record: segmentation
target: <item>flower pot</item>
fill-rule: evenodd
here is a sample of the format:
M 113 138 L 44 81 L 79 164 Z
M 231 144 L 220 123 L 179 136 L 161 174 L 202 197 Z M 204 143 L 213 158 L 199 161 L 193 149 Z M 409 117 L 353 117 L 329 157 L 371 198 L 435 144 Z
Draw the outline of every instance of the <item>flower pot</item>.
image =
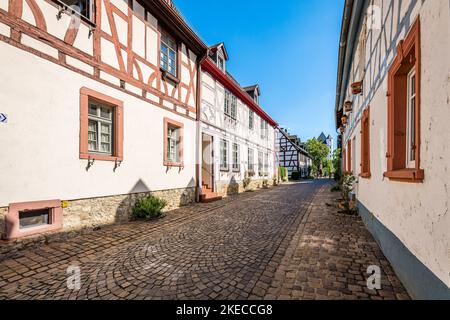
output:
M 341 119 L 342 124 L 345 125 L 347 124 L 348 120 L 348 116 L 344 115 Z
M 361 81 L 359 82 L 355 82 L 351 84 L 352 94 L 357 95 L 357 94 L 361 94 L 362 92 L 362 88 L 363 82 Z
M 343 134 L 345 130 L 344 126 L 341 126 L 340 129 L 340 133 Z

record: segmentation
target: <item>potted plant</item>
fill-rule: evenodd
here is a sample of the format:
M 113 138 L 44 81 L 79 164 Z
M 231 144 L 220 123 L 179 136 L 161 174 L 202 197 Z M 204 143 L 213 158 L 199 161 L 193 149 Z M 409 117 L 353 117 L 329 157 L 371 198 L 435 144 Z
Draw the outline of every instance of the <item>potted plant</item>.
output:
M 363 81 L 358 81 L 360 82 L 355 82 L 351 84 L 352 94 L 357 95 L 357 94 L 361 94 L 362 93 L 362 89 Z
M 343 134 L 345 130 L 344 126 L 342 124 L 340 127 L 340 133 Z
M 346 101 L 344 104 L 345 112 L 352 112 L 352 102 L 350 101 Z

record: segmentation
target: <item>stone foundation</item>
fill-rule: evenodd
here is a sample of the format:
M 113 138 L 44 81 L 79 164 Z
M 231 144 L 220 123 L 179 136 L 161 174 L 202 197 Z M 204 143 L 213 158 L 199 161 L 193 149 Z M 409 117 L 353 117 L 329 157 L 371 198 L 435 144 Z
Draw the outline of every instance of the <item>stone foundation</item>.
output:
M 83 230 L 91 230 L 96 227 L 129 221 L 131 217 L 133 207 L 136 201 L 147 196 L 152 195 L 165 200 L 168 204 L 164 211 L 169 211 L 184 206 L 189 205 L 195 202 L 195 192 L 196 188 L 177 189 L 150 192 L 85 199 L 67 201 L 67 207 L 63 208 L 63 229 L 53 233 L 18 239 L 10 241 L 0 241 L 0 254 L 9 250 L 5 247 L 10 247 L 19 248 L 23 245 L 32 243 L 47 242 L 51 238 L 59 239 L 72 236 Z M 0 230 L 2 234 L 5 230 L 5 217 L 8 211 L 7 206 L 0 209 Z
M 247 191 L 255 190 L 264 188 L 263 187 L 263 183 L 264 179 L 261 179 L 257 180 L 252 180 L 247 188 L 244 188 L 243 181 L 232 183 L 218 182 L 217 185 L 217 193 L 222 196 L 224 197 L 228 196 L 233 195 Z M 274 186 L 273 179 L 268 179 L 268 184 L 269 188 Z
M 93 227 L 101 225 L 106 225 L 116 223 L 125 222 L 129 220 L 131 216 L 133 207 L 137 200 L 151 195 L 165 200 L 168 204 L 164 211 L 168 211 L 191 204 L 195 202 L 195 188 L 188 188 L 186 189 L 177 189 L 124 195 L 87 199 L 69 201 L 68 207 L 63 209 L 63 220 L 64 230 L 71 230 L 80 228 Z

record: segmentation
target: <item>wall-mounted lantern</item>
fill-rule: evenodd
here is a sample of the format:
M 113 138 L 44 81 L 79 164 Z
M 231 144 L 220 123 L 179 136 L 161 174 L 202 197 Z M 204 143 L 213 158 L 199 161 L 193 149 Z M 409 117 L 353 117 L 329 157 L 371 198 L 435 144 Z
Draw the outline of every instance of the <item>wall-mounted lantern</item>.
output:
M 357 95 L 357 94 L 361 94 L 362 92 L 363 81 L 358 81 L 360 82 L 355 82 L 351 84 L 352 94 Z
M 345 113 L 346 112 L 352 112 L 352 102 L 350 101 L 346 101 L 344 104 Z

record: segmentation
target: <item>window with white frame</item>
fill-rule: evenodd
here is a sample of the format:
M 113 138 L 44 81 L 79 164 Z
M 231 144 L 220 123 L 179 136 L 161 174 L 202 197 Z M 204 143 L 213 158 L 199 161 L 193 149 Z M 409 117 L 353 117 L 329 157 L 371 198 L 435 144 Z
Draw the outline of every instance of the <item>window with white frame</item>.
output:
M 264 174 L 264 170 L 263 165 L 264 167 L 263 160 L 263 153 L 264 152 L 260 151 L 258 153 L 258 173 L 261 178 Z
M 233 143 L 232 148 L 232 167 L 233 171 L 239 171 L 240 169 L 240 149 L 238 144 L 237 143 Z
M 250 148 L 248 148 L 248 171 L 250 172 L 254 172 L 254 150 Z
M 235 120 L 237 119 L 237 99 L 232 93 L 227 90 L 225 90 L 224 109 L 224 114 L 228 116 Z
M 176 42 L 173 38 L 163 32 L 161 35 L 161 68 L 166 71 L 170 74 L 175 77 L 177 76 L 177 46 Z
M 220 139 L 220 170 L 224 171 L 228 171 L 229 170 L 228 157 L 228 141 L 222 139 L 221 141 Z
M 254 129 L 254 112 L 253 110 L 249 110 L 249 129 L 252 130 Z
M 223 57 L 219 55 L 218 54 L 217 64 L 218 68 L 223 72 L 225 72 L 225 61 Z
M 95 1 L 93 0 L 58 0 L 59 3 L 63 4 L 69 8 L 70 8 L 71 12 L 74 12 L 80 16 L 89 20 L 90 21 L 94 22 L 94 5 Z
M 261 120 L 260 124 L 261 134 L 261 139 L 266 139 L 267 137 L 267 131 L 268 127 L 267 126 L 267 122 L 262 119 Z
M 88 152 L 97 153 L 107 155 L 113 155 L 113 108 L 95 101 L 89 101 L 88 116 Z
M 415 168 L 416 152 L 415 153 L 416 130 L 415 120 L 416 96 L 416 72 L 414 67 L 408 75 L 408 79 L 407 83 L 408 87 L 407 106 L 407 149 L 406 147 L 407 155 L 407 168 Z
M 167 155 L 167 161 L 171 163 L 179 163 L 180 161 L 180 128 L 176 126 L 169 124 L 168 123 L 167 130 L 167 151 L 166 149 Z
M 269 172 L 269 160 L 268 153 L 265 153 L 264 156 L 264 175 L 267 176 L 268 176 Z

